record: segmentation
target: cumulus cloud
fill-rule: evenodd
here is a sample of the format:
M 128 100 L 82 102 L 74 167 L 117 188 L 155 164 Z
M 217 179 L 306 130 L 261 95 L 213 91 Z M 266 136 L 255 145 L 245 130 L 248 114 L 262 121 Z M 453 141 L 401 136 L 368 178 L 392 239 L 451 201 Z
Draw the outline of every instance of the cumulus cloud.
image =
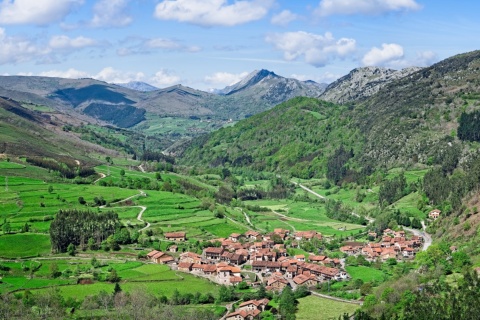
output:
M 55 70 L 45 71 L 38 74 L 40 76 L 50 77 L 69 78 L 74 79 L 92 77 L 86 72 L 77 70 L 73 68 L 71 68 L 65 71 L 57 70 Z
M 62 21 L 77 5 L 83 4 L 84 0 L 7 0 L 3 0 L 0 5 L 0 24 L 26 24 L 45 25 L 54 22 Z
M 286 26 L 291 22 L 296 20 L 299 19 L 299 16 L 295 14 L 288 10 L 284 10 L 278 14 L 274 15 L 271 20 L 271 23 L 275 25 Z
M 390 63 L 395 63 L 393 62 L 401 60 L 404 56 L 404 52 L 403 47 L 397 44 L 391 43 L 393 44 L 387 44 L 383 43 L 381 48 L 373 47 L 370 51 L 366 53 L 362 60 L 362 63 L 367 66 L 386 66 Z
M 141 81 L 145 78 L 145 74 L 141 72 L 128 72 L 114 69 L 113 67 L 106 67 L 96 74 L 91 76 L 92 78 L 103 81 L 111 83 L 124 83 L 132 81 Z
M 35 57 L 39 56 L 48 52 L 48 50 L 39 48 L 37 45 L 30 40 L 25 38 L 8 36 L 3 28 L 0 28 L 0 64 L 12 63 L 16 63 L 28 61 Z
M 204 26 L 233 26 L 258 20 L 262 18 L 267 14 L 274 3 L 274 0 L 261 0 L 245 1 L 239 0 L 231 4 L 226 0 L 181 0 L 173 1 L 165 0 L 156 5 L 154 15 L 157 19 L 164 20 L 175 20 L 181 22 L 186 22 L 197 25 Z
M 93 8 L 93 17 L 90 23 L 90 26 L 95 27 L 120 27 L 129 25 L 132 21 L 132 17 L 127 14 L 126 9 L 127 11 L 128 0 L 101 0 L 95 4 Z
M 400 69 L 413 66 L 422 67 L 428 66 L 438 61 L 438 55 L 432 51 L 417 52 L 414 57 L 407 57 L 402 46 L 395 44 L 382 44 L 382 48 L 375 47 L 365 54 L 362 60 L 362 63 L 367 66 L 381 66 L 396 69 Z
M 211 75 L 205 76 L 204 81 L 209 84 L 216 87 L 223 87 L 227 86 L 232 85 L 238 82 L 248 75 L 248 72 L 244 72 L 237 74 L 225 72 L 217 72 Z
M 49 47 L 55 50 L 62 50 L 77 49 L 99 45 L 97 41 L 93 39 L 81 36 L 75 38 L 71 38 L 67 36 L 63 35 L 58 35 L 52 37 L 49 42 Z
M 150 83 L 155 86 L 160 87 L 166 87 L 174 85 L 180 83 L 181 79 L 180 77 L 176 75 L 171 71 L 163 69 L 159 70 L 161 71 L 156 72 L 154 76 L 149 79 Z
M 291 61 L 303 56 L 306 62 L 316 67 L 320 67 L 324 66 L 336 58 L 344 58 L 356 50 L 356 40 L 348 38 L 343 38 L 336 40 L 331 33 L 328 32 L 323 35 L 309 33 L 302 31 L 294 32 L 280 33 L 268 35 L 265 40 L 273 45 L 278 50 L 282 51 L 286 61 Z
M 322 0 L 314 13 L 320 16 L 326 16 L 338 14 L 339 15 L 354 15 L 356 14 L 373 15 L 381 14 L 391 12 L 420 10 L 421 6 L 414 0 Z
M 197 46 L 189 46 L 185 45 L 178 41 L 172 39 L 164 38 L 141 39 L 141 38 L 133 39 L 135 38 L 131 38 L 124 42 L 131 44 L 132 42 L 133 44 L 127 47 L 122 47 L 117 50 L 117 54 L 121 56 L 125 56 L 135 54 L 148 54 L 153 52 L 156 50 L 170 51 L 195 52 L 201 51 L 201 48 Z

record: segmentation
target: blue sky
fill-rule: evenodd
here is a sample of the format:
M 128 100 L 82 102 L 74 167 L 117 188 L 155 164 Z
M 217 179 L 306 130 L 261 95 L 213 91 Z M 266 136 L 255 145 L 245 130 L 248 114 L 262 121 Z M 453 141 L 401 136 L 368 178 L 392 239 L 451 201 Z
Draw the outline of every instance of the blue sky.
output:
M 373 65 L 397 69 L 410 66 L 426 66 L 456 54 L 479 49 L 480 3 L 474 0 L 451 1 L 443 0 L 231 0 L 0 0 L 0 74 L 57 76 L 73 78 L 90 77 L 109 82 L 145 81 L 161 88 L 180 83 L 198 89 L 222 88 L 239 80 L 254 69 L 268 69 L 282 76 L 328 83 L 357 67 Z

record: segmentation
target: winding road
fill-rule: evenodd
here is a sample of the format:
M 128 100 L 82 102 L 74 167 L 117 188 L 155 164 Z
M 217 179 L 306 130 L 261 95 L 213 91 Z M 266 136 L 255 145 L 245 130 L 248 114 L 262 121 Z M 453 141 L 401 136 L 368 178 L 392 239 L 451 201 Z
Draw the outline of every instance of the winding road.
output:
M 145 230 L 151 226 L 150 222 L 145 222 L 142 218 L 143 213 L 144 213 L 147 208 L 146 206 L 128 206 L 131 208 L 140 208 L 141 210 L 137 216 L 137 220 L 143 223 L 147 223 L 145 224 L 147 225 L 138 231 L 142 231 Z M 116 204 L 124 202 L 132 199 L 138 197 L 146 197 L 147 195 L 144 191 L 140 190 L 139 189 L 139 194 L 136 194 L 121 200 L 111 203 L 112 204 Z M 104 205 L 99 207 L 101 208 L 105 208 L 106 206 Z
M 106 177 L 107 176 L 103 173 L 99 173 L 101 177 L 94 181 L 93 184 L 95 184 L 102 179 Z

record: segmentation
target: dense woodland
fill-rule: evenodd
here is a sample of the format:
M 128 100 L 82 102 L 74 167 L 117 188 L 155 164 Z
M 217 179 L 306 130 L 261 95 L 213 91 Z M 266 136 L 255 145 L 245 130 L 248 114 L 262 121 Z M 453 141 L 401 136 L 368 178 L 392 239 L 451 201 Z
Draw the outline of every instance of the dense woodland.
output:
M 114 234 L 117 229 L 121 229 L 117 214 L 111 211 L 103 213 L 95 213 L 90 211 L 68 210 L 61 210 L 56 215 L 50 226 L 50 236 L 52 247 L 52 251 L 57 252 L 66 252 L 69 245 L 84 247 L 91 243 L 98 245 L 110 236 Z

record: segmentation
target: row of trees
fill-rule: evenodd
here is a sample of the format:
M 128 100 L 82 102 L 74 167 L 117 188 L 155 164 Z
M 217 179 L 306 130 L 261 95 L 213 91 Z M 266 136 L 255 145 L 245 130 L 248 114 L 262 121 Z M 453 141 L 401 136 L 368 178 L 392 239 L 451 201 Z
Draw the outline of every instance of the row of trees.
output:
M 73 160 L 69 161 L 60 162 L 52 159 L 48 159 L 37 157 L 29 157 L 25 159 L 30 164 L 41 167 L 51 170 L 59 172 L 61 176 L 62 176 L 68 179 L 72 179 L 78 176 L 81 177 L 86 177 L 95 174 L 95 170 L 93 168 L 85 167 L 81 167 L 76 164 Z

